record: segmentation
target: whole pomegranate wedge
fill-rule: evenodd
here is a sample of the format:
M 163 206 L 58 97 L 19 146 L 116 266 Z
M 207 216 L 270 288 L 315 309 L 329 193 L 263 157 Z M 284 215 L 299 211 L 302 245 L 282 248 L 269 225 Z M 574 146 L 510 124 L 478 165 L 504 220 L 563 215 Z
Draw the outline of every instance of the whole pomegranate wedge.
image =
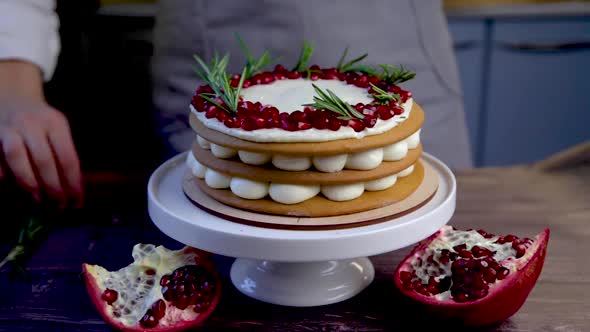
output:
M 115 328 L 122 331 L 181 331 L 198 326 L 213 312 L 219 300 L 221 293 L 220 279 L 207 253 L 190 247 L 175 251 L 149 244 L 138 244 L 134 246 L 132 254 L 134 262 L 120 270 L 111 272 L 98 265 L 83 264 L 83 268 L 87 289 L 92 301 L 104 319 Z
M 436 318 L 466 326 L 483 326 L 501 322 L 514 314 L 523 304 L 540 274 L 544 262 L 550 229 L 546 229 L 533 239 L 525 238 L 521 239 L 513 235 L 499 236 L 488 233 L 482 230 L 457 230 L 450 226 L 443 226 L 439 231 L 417 245 L 407 257 L 400 263 L 394 274 L 394 283 L 402 294 Z

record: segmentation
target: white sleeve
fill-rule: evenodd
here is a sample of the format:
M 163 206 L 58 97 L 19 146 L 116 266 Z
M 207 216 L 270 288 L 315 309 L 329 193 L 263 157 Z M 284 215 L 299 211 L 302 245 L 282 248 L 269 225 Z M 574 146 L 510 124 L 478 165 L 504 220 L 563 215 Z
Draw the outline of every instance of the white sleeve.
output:
M 0 0 L 0 60 L 16 59 L 30 62 L 36 65 L 42 70 L 44 79 L 48 81 L 52 76 L 55 68 L 60 47 L 59 34 L 59 21 L 55 9 L 56 4 L 55 0 Z

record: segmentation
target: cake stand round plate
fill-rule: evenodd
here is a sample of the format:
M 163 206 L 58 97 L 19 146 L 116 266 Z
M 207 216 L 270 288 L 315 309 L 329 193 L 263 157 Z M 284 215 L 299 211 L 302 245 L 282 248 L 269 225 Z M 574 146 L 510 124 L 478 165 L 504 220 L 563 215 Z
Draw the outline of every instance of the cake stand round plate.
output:
M 148 185 L 148 212 L 155 225 L 164 233 L 182 243 L 214 253 L 237 258 L 231 269 L 231 281 L 244 294 L 266 302 L 292 306 L 313 306 L 334 303 L 347 299 L 357 294 L 370 284 L 374 275 L 373 267 L 366 256 L 379 254 L 408 246 L 428 237 L 449 221 L 455 209 L 456 185 L 454 176 L 447 166 L 435 158 L 425 153 L 422 158 L 438 176 L 438 190 L 428 202 L 416 210 L 385 222 L 357 227 L 328 230 L 295 230 L 264 228 L 233 222 L 211 214 L 195 206 L 183 193 L 182 182 L 186 170 L 185 163 L 186 153 L 182 153 L 162 164 L 151 176 Z

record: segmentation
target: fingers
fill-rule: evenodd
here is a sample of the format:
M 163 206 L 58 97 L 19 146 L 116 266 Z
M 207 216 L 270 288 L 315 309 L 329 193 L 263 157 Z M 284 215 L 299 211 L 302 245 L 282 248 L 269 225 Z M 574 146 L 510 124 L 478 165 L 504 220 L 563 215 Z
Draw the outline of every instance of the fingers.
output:
M 0 132 L 0 139 L 5 162 L 7 166 L 12 172 L 19 186 L 20 186 L 25 190 L 31 192 L 34 198 L 38 200 L 39 196 L 39 186 L 29 158 L 27 148 L 21 135 L 13 129 L 4 127 Z
M 68 123 L 64 116 L 59 113 L 55 120 L 55 128 L 59 128 L 59 130 L 51 130 L 48 134 L 50 144 L 54 153 L 59 168 L 58 170 L 62 177 L 62 182 L 68 192 L 72 194 L 76 207 L 81 204 L 83 197 L 82 179 L 79 160 L 76 152 Z
M 67 202 L 66 194 L 62 185 L 58 171 L 55 158 L 46 133 L 44 129 L 38 127 L 34 124 L 31 124 L 28 130 L 22 134 L 24 138 L 24 142 L 28 149 L 30 157 L 39 180 L 45 191 L 50 197 L 58 202 L 60 206 L 65 206 Z

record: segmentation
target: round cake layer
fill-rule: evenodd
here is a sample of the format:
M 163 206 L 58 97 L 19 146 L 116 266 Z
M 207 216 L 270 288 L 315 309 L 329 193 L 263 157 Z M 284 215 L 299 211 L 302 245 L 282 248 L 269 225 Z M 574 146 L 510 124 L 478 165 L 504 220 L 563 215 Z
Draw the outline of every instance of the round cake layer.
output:
M 209 187 L 204 180 L 195 178 L 188 180 L 188 182 L 195 181 L 202 192 L 224 204 L 245 210 L 271 214 L 291 216 L 310 217 L 318 217 L 342 215 L 366 211 L 390 205 L 406 198 L 414 192 L 420 185 L 424 177 L 424 167 L 419 160 L 415 165 L 413 172 L 407 176 L 400 178 L 394 186 L 388 189 L 374 192 L 364 192 L 364 194 L 353 200 L 342 202 L 332 201 L 324 197 L 319 195 L 298 204 L 287 205 L 275 202 L 268 198 L 254 200 L 244 199 L 237 196 L 227 189 L 214 189 Z M 190 196 L 190 193 L 186 191 L 189 186 L 185 181 L 184 186 L 185 193 Z
M 345 169 L 358 170 L 369 170 L 377 168 L 385 161 L 398 161 L 404 159 L 407 155 L 409 150 L 415 149 L 420 143 L 420 130 L 419 130 L 403 140 L 380 148 L 349 154 L 341 154 L 329 156 L 315 156 L 311 155 L 303 156 L 297 156 L 280 154 L 262 153 L 256 153 L 228 148 L 212 143 L 197 135 L 196 140 L 199 146 L 206 150 L 210 150 L 215 157 L 223 159 L 229 159 L 237 156 L 243 163 L 258 166 L 270 163 L 279 169 L 289 171 L 304 171 L 309 169 L 313 166 L 318 171 L 329 173 L 338 172 Z
M 370 170 L 344 170 L 332 173 L 325 173 L 311 170 L 295 172 L 274 169 L 271 165 L 257 166 L 248 165 L 236 160 L 218 159 L 208 150 L 203 149 L 195 143 L 192 148 L 192 152 L 197 160 L 202 164 L 207 167 L 228 175 L 240 177 L 256 181 L 275 182 L 295 184 L 346 184 L 364 181 L 369 181 L 379 179 L 399 172 L 414 164 L 419 158 L 422 152 L 422 147 L 421 145 L 409 151 L 406 157 L 398 161 L 386 162 L 381 163 L 378 167 Z
M 288 155 L 311 155 L 326 156 L 359 152 L 375 149 L 399 142 L 417 132 L 421 127 L 424 121 L 424 112 L 417 103 L 413 103 L 412 111 L 406 120 L 390 130 L 381 134 L 369 136 L 359 139 L 355 138 L 324 142 L 276 143 L 258 143 L 237 138 L 208 128 L 193 114 L 190 115 L 190 124 L 197 134 L 212 143 L 235 150 L 263 153 L 281 154 Z

